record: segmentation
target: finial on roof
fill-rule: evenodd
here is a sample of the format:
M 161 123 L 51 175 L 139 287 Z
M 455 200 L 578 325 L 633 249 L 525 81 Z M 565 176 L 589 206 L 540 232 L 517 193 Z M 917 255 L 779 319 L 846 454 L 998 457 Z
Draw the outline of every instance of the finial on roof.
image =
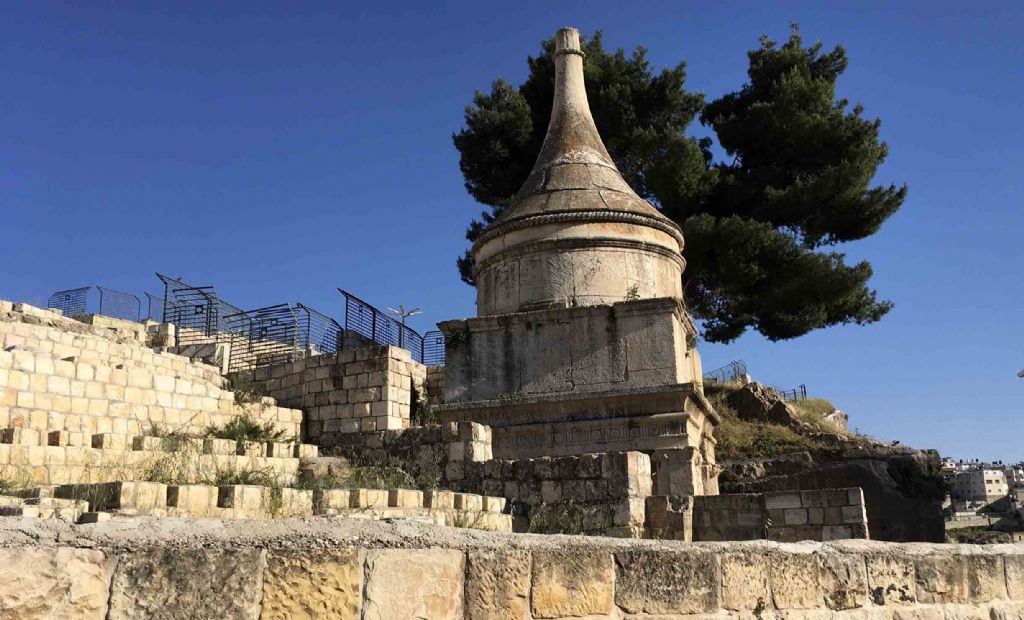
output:
M 554 60 L 556 72 L 553 107 L 544 143 L 533 169 L 533 174 L 557 163 L 588 163 L 615 167 L 599 135 L 590 110 L 585 87 L 583 67 L 584 54 L 581 48 L 579 33 L 575 28 L 562 28 L 556 33 Z

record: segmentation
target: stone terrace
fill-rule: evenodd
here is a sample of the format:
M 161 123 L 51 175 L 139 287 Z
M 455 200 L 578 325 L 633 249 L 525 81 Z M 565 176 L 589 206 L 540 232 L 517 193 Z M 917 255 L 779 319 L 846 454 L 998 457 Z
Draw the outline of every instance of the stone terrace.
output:
M 153 351 L 147 344 L 147 325 L 95 316 L 73 321 L 58 312 L 0 301 L 0 466 L 13 482 L 27 484 L 55 484 L 132 479 L 142 467 L 165 455 L 153 436 L 160 431 L 202 435 L 212 425 L 222 425 L 243 414 L 298 438 L 303 414 L 301 410 L 278 407 L 272 399 L 240 405 L 217 369 L 174 354 Z M 203 467 L 268 468 L 285 477 L 295 476 L 300 456 L 315 456 L 315 446 L 303 447 L 292 444 L 238 446 L 213 440 L 196 447 L 197 463 Z

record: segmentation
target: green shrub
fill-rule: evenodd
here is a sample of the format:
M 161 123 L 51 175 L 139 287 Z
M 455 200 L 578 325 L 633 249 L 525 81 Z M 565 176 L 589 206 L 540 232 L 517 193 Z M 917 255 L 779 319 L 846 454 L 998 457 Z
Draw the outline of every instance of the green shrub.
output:
M 234 418 L 222 426 L 213 425 L 207 429 L 206 436 L 216 438 L 233 440 L 237 442 L 250 441 L 265 443 L 266 442 L 289 442 L 296 439 L 286 435 L 286 432 L 275 428 L 273 422 L 261 423 L 246 414 Z
M 232 467 L 225 467 L 223 468 L 217 468 L 213 473 L 213 478 L 204 483 L 218 486 L 237 485 L 254 485 L 272 487 L 278 486 L 279 482 L 272 468 L 258 469 L 239 469 Z
M 337 472 L 330 468 L 326 475 L 315 476 L 306 471 L 301 472 L 296 483 L 297 488 L 308 490 L 351 489 L 357 488 L 378 489 L 415 489 L 422 488 L 409 473 L 398 467 L 387 466 L 358 465 L 350 467 L 347 471 Z
M 236 405 L 242 406 L 257 403 L 261 403 L 264 396 L 266 396 L 260 384 L 254 381 L 247 375 L 240 373 L 231 373 L 229 378 Z

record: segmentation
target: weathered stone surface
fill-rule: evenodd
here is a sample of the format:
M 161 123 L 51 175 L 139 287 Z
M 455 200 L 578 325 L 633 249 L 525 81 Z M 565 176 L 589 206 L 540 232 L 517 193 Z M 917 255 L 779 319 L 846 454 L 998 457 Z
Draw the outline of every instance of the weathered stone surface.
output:
M 465 594 L 466 617 L 476 620 L 530 620 L 530 589 L 531 559 L 529 551 L 469 551 L 467 559 L 467 568 Z
M 867 576 L 863 558 L 859 555 L 849 555 L 833 552 L 819 554 L 820 579 L 826 605 L 832 610 L 844 610 L 864 607 L 868 602 Z
M 793 408 L 785 402 L 775 390 L 756 382 L 751 382 L 728 396 L 729 403 L 741 418 L 748 420 L 769 422 L 784 425 L 796 425 L 799 421 Z
M 263 599 L 261 620 L 279 619 L 283 620 L 329 618 L 342 620 L 359 619 L 363 570 L 363 551 L 356 549 L 339 549 L 326 554 L 272 553 L 267 557 L 267 566 L 263 582 Z
M 1024 556 L 1020 555 L 1007 555 L 1003 556 L 1005 569 L 1006 585 L 1008 592 L 1009 598 L 1013 600 L 1024 600 Z
M 606 552 L 577 549 L 566 549 L 557 551 L 533 551 L 531 610 L 535 618 L 561 618 L 567 616 L 584 616 L 594 614 L 609 614 L 612 609 L 615 572 L 611 554 Z
M 718 609 L 720 605 L 719 595 L 720 585 L 718 560 L 714 554 L 693 552 L 651 551 L 644 550 L 619 553 L 615 555 L 616 570 L 615 593 L 615 603 L 628 613 L 667 614 L 685 614 L 707 612 Z
M 721 561 L 722 573 L 722 607 L 732 610 L 743 611 L 753 611 L 759 604 L 766 605 L 770 604 L 767 560 L 765 554 L 755 553 L 724 554 Z
M 818 561 L 814 554 L 776 553 L 769 556 L 769 576 L 774 604 L 779 609 L 818 609 L 822 607 L 823 596 L 820 581 Z
M 1002 557 L 994 556 L 971 556 L 966 559 L 968 595 L 970 602 L 979 603 L 1008 598 L 1007 581 L 1004 569 L 1004 562 Z
M 945 620 L 991 620 L 991 615 L 989 607 L 985 606 L 964 604 L 946 604 L 942 606 L 943 616 Z
M 915 570 L 914 562 L 910 558 L 887 555 L 869 555 L 866 559 L 869 593 L 874 603 L 878 605 L 908 605 L 916 602 Z
M 266 561 L 264 552 L 259 549 L 185 549 L 169 548 L 133 552 L 119 557 L 110 590 L 110 607 L 108 620 L 150 620 L 188 618 L 247 619 L 255 620 L 260 616 L 261 584 Z
M 893 620 L 944 620 L 944 614 L 941 606 L 901 606 L 899 607 L 893 607 Z
M 948 603 L 965 603 L 969 602 L 966 568 L 966 564 L 963 557 L 948 555 L 934 555 L 915 559 L 916 593 L 918 602 L 927 604 Z
M 64 548 L 15 548 L 0 549 L 0 618 L 7 620 L 46 618 L 104 619 L 107 611 L 107 590 L 108 580 L 104 553 L 95 550 Z
M 432 620 L 463 620 L 463 597 L 464 583 L 465 557 L 462 551 L 437 549 L 396 549 L 369 552 L 366 562 L 366 582 L 362 616 L 364 620 L 390 620 L 400 618 L 428 618 Z

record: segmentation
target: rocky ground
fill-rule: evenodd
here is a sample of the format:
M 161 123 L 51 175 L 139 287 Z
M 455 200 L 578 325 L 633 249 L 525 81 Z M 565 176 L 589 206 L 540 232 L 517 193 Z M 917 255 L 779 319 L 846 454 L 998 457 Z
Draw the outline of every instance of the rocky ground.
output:
M 711 384 L 704 389 L 724 419 L 719 431 L 720 492 L 740 493 L 861 486 L 864 490 L 872 538 L 881 540 L 942 542 L 945 538 L 941 502 L 946 492 L 937 451 L 911 448 L 894 441 L 886 442 L 845 430 L 845 415 L 833 415 L 831 404 L 821 400 L 785 402 L 770 388 L 753 383 L 744 386 L 729 384 Z

